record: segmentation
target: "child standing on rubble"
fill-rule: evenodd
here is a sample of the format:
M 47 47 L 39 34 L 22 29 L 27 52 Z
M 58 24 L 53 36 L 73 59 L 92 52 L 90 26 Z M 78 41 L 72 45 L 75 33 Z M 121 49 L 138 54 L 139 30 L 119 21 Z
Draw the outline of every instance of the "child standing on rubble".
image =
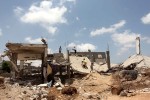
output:
M 85 61 L 85 57 L 82 61 L 82 67 L 86 69 L 88 69 L 86 59 Z
M 76 56 L 77 51 L 75 45 L 74 48 L 72 49 L 74 52 Z
M 90 65 L 91 71 L 89 72 L 93 72 L 93 68 L 94 62 L 91 62 L 91 67 Z

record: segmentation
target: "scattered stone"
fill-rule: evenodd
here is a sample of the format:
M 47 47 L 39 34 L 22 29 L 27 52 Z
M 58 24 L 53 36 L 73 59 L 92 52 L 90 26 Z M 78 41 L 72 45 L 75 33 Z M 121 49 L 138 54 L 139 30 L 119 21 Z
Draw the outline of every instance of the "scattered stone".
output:
M 47 92 L 43 87 L 41 90 L 42 94 L 48 94 L 48 90 Z
M 62 87 L 57 87 L 57 90 L 60 90 L 58 91 L 62 90 Z
M 19 95 L 18 98 L 23 99 L 23 96 L 21 95 Z
M 148 87 L 150 84 L 150 80 L 145 80 L 145 83 Z
M 129 93 L 128 92 L 127 97 L 135 96 L 137 94 L 135 93 Z
M 23 91 L 24 94 L 27 94 L 27 91 Z
M 47 98 L 48 96 L 48 94 L 43 94 L 42 93 L 41 98 Z
M 121 91 L 120 94 L 120 96 L 127 96 L 127 93 L 125 91 Z
M 43 98 L 40 100 L 47 100 L 47 98 Z
M 56 96 L 54 94 L 50 94 L 49 96 L 48 94 L 48 100 L 56 100 Z
M 30 81 L 28 84 L 27 82 L 27 87 L 31 87 L 32 85 Z
M 19 85 L 20 84 L 16 83 L 12 86 L 18 87 Z
M 60 85 L 59 83 L 56 83 L 52 86 L 57 87 L 61 86 Z
M 47 87 L 47 83 L 43 84 L 38 85 L 38 87 Z
M 131 81 L 137 79 L 138 73 L 138 71 L 136 70 L 123 70 L 121 71 L 120 71 L 119 75 L 121 79 L 126 79 L 127 81 Z

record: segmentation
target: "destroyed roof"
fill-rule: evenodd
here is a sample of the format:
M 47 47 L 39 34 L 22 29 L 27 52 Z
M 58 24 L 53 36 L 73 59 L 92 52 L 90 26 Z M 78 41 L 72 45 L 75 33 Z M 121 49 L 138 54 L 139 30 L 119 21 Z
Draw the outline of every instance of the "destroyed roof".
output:
M 150 69 L 150 57 L 141 55 L 135 55 L 131 56 L 121 65 L 125 68 L 134 63 L 138 64 L 135 66 L 137 67 L 149 67 Z
M 18 43 L 7 43 L 6 46 L 11 52 L 16 53 L 21 53 L 28 52 L 33 53 L 31 52 L 38 53 L 42 53 L 46 50 L 44 49 L 48 47 L 47 46 L 46 44 L 32 44 Z

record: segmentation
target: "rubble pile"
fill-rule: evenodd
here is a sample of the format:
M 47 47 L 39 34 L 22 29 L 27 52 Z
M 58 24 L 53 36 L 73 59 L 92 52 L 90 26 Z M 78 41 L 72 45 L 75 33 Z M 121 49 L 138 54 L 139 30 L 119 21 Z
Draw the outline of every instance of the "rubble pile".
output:
M 74 78 L 74 80 L 72 84 L 68 86 L 62 85 L 61 81 L 57 81 L 51 88 L 51 82 L 45 84 L 35 85 L 30 82 L 26 81 L 16 81 L 11 83 L 9 79 L 9 78 L 0 77 L 0 99 L 5 100 L 102 100 L 100 99 L 106 100 L 115 95 L 119 95 L 119 97 L 131 97 L 136 96 L 142 93 L 150 93 L 150 75 L 149 73 L 150 69 L 140 69 L 140 72 L 139 70 L 133 71 L 135 70 L 122 70 L 117 72 L 113 74 L 103 75 L 96 72 L 92 72 L 88 74 L 82 78 Z M 130 77 L 130 79 L 129 79 L 125 77 Z
M 113 88 L 111 88 L 111 93 L 116 95 L 125 96 L 133 96 L 139 93 L 147 93 L 145 92 L 149 93 L 150 91 L 150 77 L 149 72 L 150 74 L 150 69 L 146 69 L 148 68 L 141 70 L 136 71 L 138 70 L 123 70 L 112 75 L 113 77 L 113 85 L 112 83 Z
M 72 87 L 68 86 L 70 87 L 65 87 L 61 90 L 59 90 L 55 87 L 51 87 L 49 90 L 48 96 L 48 100 L 77 100 L 75 99 L 78 94 L 77 95 L 77 91 L 76 88 Z
M 89 74 L 85 77 L 79 80 L 75 80 L 73 84 L 71 85 L 75 87 L 76 87 L 79 93 L 79 96 L 75 99 L 78 100 L 101 100 L 99 99 L 104 98 L 105 94 L 106 96 L 105 92 L 109 92 L 111 87 L 111 76 L 107 76 L 101 75 L 100 74 L 96 72 L 93 72 Z
M 0 89 L 4 89 L 5 88 L 4 81 L 4 77 L 1 77 L 0 75 Z
M 4 77 L 1 77 L 0 75 L 0 84 L 4 84 Z
M 48 95 L 48 91 L 47 88 L 36 86 L 38 85 L 28 85 L 24 86 L 22 85 L 18 85 L 20 84 L 16 82 L 12 84 L 7 82 L 4 82 L 5 88 L 1 88 L 0 91 L 0 99 L 3 100 L 47 100 Z
M 75 87 L 73 87 L 67 86 L 69 87 L 64 87 L 61 92 L 62 94 L 71 95 L 77 94 L 77 91 Z

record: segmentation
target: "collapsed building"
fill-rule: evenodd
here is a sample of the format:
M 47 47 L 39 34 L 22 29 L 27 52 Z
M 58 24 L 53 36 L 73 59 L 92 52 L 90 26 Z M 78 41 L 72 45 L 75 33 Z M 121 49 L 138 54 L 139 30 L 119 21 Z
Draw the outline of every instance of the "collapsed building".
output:
M 71 78 L 72 83 L 67 85 L 61 81 L 56 81 L 54 85 L 51 85 L 51 81 L 45 84 L 41 84 L 33 85 L 33 83 L 25 84 L 29 82 L 24 80 L 24 86 L 21 85 L 22 81 L 19 82 L 12 85 L 6 84 L 6 89 L 0 89 L 2 91 L 0 95 L 2 99 L 4 98 L 16 100 L 21 100 L 25 98 L 32 100 L 50 100 L 48 99 L 69 100 L 71 99 L 76 100 L 94 100 L 107 99 L 109 100 L 114 98 L 115 99 L 113 95 L 119 95 L 117 100 L 124 99 L 119 96 L 127 96 L 125 97 L 135 96 L 139 94 L 147 93 L 149 96 L 150 87 L 149 89 L 150 83 L 150 76 L 148 68 L 145 73 L 140 73 L 136 70 L 123 70 L 125 69 L 117 70 L 114 74 L 113 72 L 101 74 L 96 72 L 106 71 L 112 68 L 114 66 L 110 62 L 109 51 L 103 52 L 93 52 L 89 51 L 85 52 L 70 52 L 67 49 L 67 55 L 60 52 L 52 54 L 47 54 L 47 44 L 34 44 L 14 43 L 7 43 L 6 45 L 9 50 L 7 51 L 7 55 L 11 61 L 13 65 L 13 70 L 20 75 L 27 69 L 32 70 L 31 63 L 26 63 L 26 60 L 37 60 L 37 59 L 41 60 L 40 74 L 44 79 L 48 74 L 53 73 L 55 76 L 58 71 L 60 75 L 64 75 L 64 71 L 68 76 L 67 78 L 70 78 L 70 74 L 75 72 L 80 73 L 84 73 L 84 75 L 78 74 Z M 128 59 L 122 65 L 124 68 L 133 67 L 136 65 L 136 67 L 143 67 L 147 68 L 149 64 L 149 58 L 140 54 L 140 48 L 137 49 L 137 54 L 132 56 Z M 83 68 L 82 63 L 83 58 L 87 61 L 87 68 Z M 91 66 L 93 62 L 93 70 L 96 70 L 91 72 Z M 19 60 L 20 66 L 15 62 Z M 7 84 L 8 80 L 7 79 L 6 82 L 2 81 Z M 47 70 L 44 69 L 47 68 Z M 7 91 L 8 92 L 2 92 Z M 126 98 L 129 99 L 131 98 Z
M 150 68 L 150 57 L 142 55 L 141 53 L 140 42 L 140 37 L 137 37 L 136 40 L 136 54 L 135 54 L 131 56 L 124 62 L 123 62 L 121 66 L 124 68 L 130 67 L 143 68 Z
M 104 72 L 108 71 L 111 67 L 112 66 L 113 66 L 115 65 L 110 63 L 110 58 L 109 51 L 103 52 L 93 52 L 89 51 L 87 52 L 76 52 L 76 55 L 74 52 L 70 52 L 70 57 L 69 55 L 70 59 L 70 62 L 73 69 L 74 70 L 78 72 L 86 73 L 90 73 L 91 71 L 91 67 L 93 67 L 93 71 L 94 70 L 98 72 Z M 82 67 L 82 60 L 85 59 L 87 63 L 87 67 L 86 69 Z M 93 62 L 93 66 L 92 64 Z
M 25 61 L 30 60 L 41 60 L 42 64 L 41 65 L 41 69 L 40 71 L 43 76 L 44 65 L 46 64 L 47 60 L 46 61 L 47 55 L 47 44 L 33 44 L 17 43 L 8 43 L 7 42 L 6 47 L 10 50 L 6 51 L 6 54 L 10 60 L 11 64 L 12 62 L 13 72 L 14 70 L 15 74 L 19 74 L 19 76 L 22 76 L 23 73 L 25 68 Z M 30 64 L 31 66 L 30 62 L 29 64 L 27 64 L 29 71 L 31 68 Z M 19 66 L 17 65 L 17 61 L 21 61 L 20 62 Z
M 111 65 L 112 66 L 114 65 L 110 63 L 110 58 L 109 51 L 103 52 L 90 52 L 92 51 L 84 52 L 76 52 L 76 54 L 73 53 L 75 52 L 69 52 L 69 50 L 67 50 L 67 55 L 66 55 L 62 53 L 61 52 L 52 54 L 48 54 L 48 47 L 46 41 L 44 41 L 43 44 L 34 44 L 16 43 L 7 43 L 6 46 L 8 49 L 6 53 L 6 54 L 10 60 L 11 64 L 12 62 L 13 71 L 20 76 L 24 75 L 24 73 L 28 72 L 32 73 L 31 70 L 33 69 L 37 71 L 41 74 L 42 80 L 47 80 L 47 78 L 49 74 L 53 76 L 50 77 L 54 77 L 54 76 L 58 71 L 61 76 L 64 70 L 70 79 L 70 74 L 74 73 L 72 72 L 85 73 L 90 73 L 91 71 L 91 66 L 94 68 L 92 69 L 98 72 L 105 72 L 110 69 Z M 38 67 L 31 66 L 31 63 L 26 62 L 32 60 L 41 60 L 41 66 L 37 68 Z M 86 69 L 82 67 L 82 60 L 85 59 L 87 63 L 87 67 Z M 19 65 L 17 65 L 17 63 L 19 60 Z

